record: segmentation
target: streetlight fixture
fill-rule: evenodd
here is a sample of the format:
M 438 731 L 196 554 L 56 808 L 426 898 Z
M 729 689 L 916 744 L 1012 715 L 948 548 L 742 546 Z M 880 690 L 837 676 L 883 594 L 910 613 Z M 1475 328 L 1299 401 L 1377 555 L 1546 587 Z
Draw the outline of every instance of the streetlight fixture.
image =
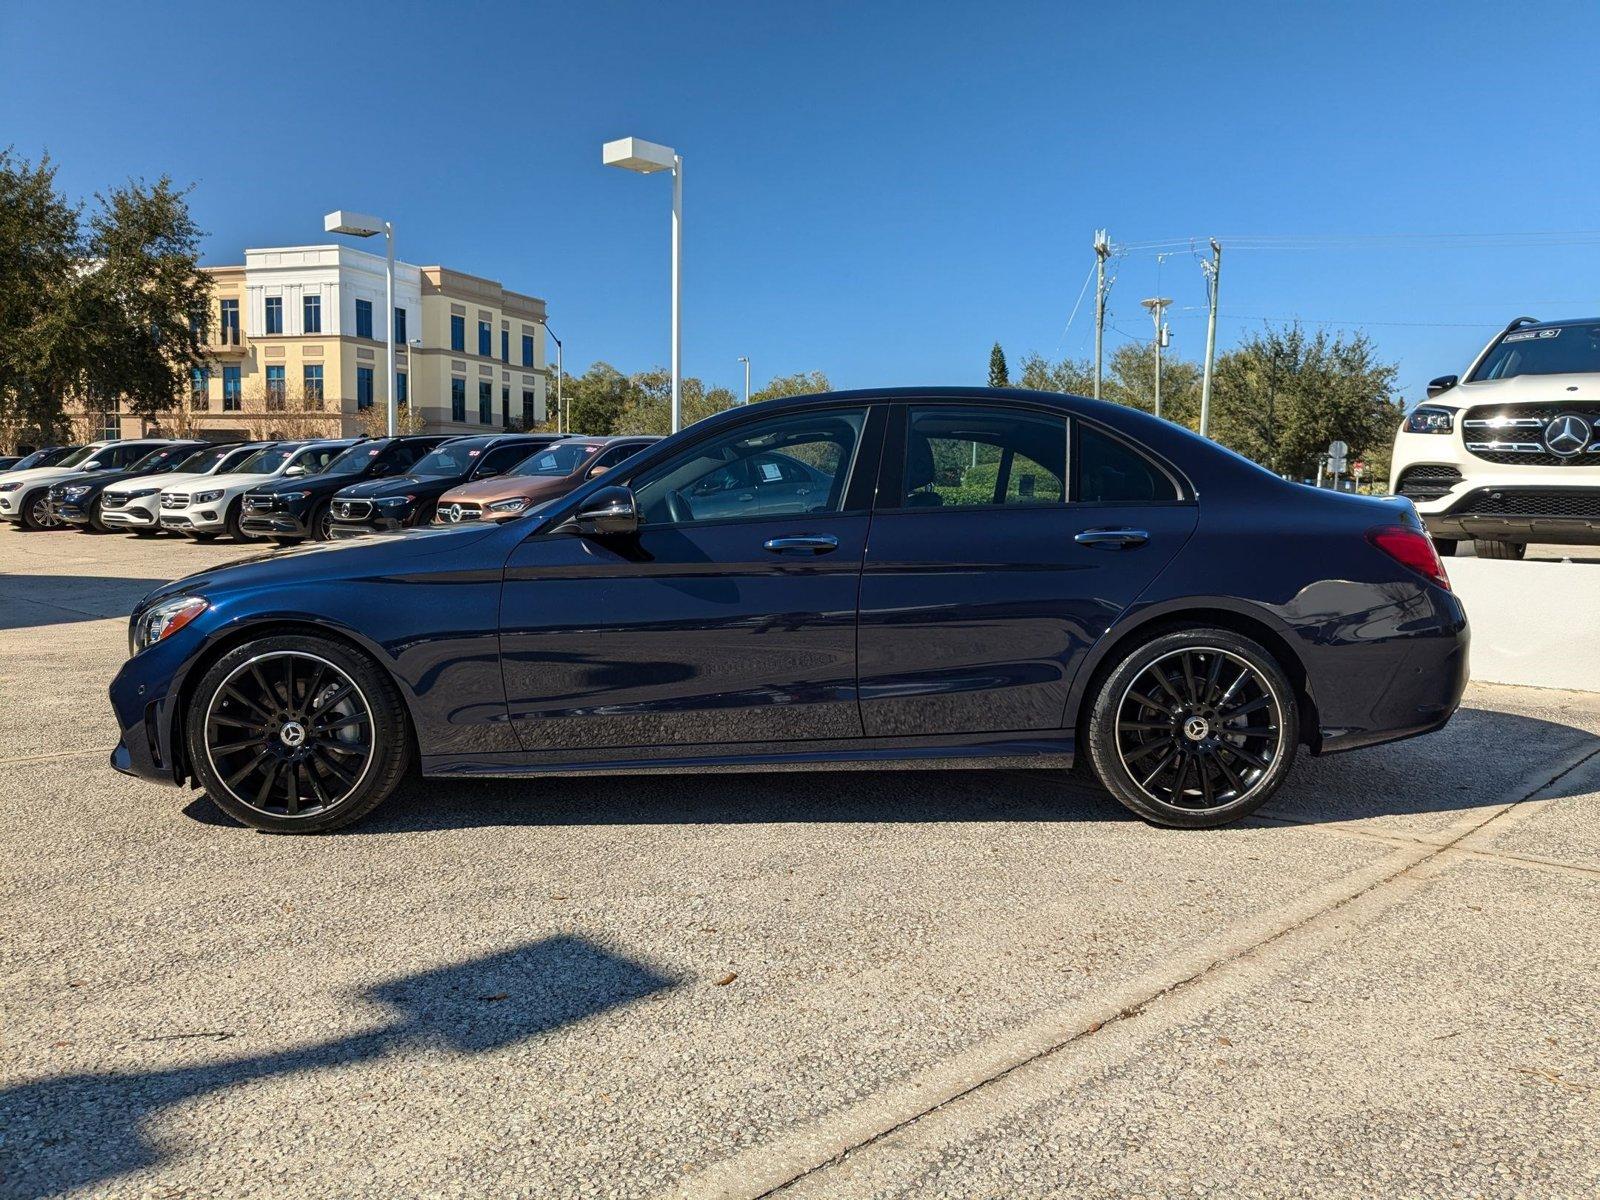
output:
M 563 345 L 561 339 L 557 338 L 550 329 L 546 320 L 542 320 L 538 323 L 544 328 L 547 336 L 556 344 L 557 350 L 556 410 L 557 418 L 557 433 L 564 433 L 563 426 L 565 422 L 566 416 L 562 401 L 562 378 L 564 374 L 563 355 Z
M 387 428 L 389 437 L 396 436 L 398 413 L 396 390 L 396 365 L 394 331 L 395 257 L 392 223 L 370 215 L 344 210 L 337 210 L 325 215 L 325 231 L 359 237 L 367 237 L 383 234 L 386 240 L 386 331 L 387 357 Z
M 671 311 L 671 430 L 674 434 L 681 429 L 681 332 L 680 327 L 681 277 L 682 189 L 683 158 L 672 148 L 631 137 L 609 141 L 602 146 L 603 164 L 644 174 L 672 171 L 673 177 L 671 260 L 672 286 Z
M 746 406 L 750 401 L 750 360 L 748 356 L 740 356 L 737 361 L 743 364 L 744 374 L 744 397 L 743 402 Z
M 1163 310 L 1172 303 L 1171 298 L 1153 297 L 1140 302 L 1152 315 L 1155 328 L 1154 348 L 1155 358 L 1154 415 L 1159 418 L 1162 414 L 1161 381 L 1162 377 L 1162 348 L 1169 343 L 1169 330 L 1162 320 Z

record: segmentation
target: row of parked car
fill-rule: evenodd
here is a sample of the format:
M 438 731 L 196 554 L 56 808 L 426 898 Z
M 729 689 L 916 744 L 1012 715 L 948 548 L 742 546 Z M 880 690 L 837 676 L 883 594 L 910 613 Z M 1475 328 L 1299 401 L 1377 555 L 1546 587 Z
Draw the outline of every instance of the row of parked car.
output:
M 134 439 L 44 448 L 0 468 L 0 518 L 29 529 L 66 528 L 151 536 L 167 531 L 205 541 L 225 534 L 239 541 L 271 539 L 283 544 L 332 539 L 428 524 L 502 520 L 558 498 L 658 440 L 647 436 L 595 437 L 505 433 L 473 436 L 415 435 L 391 437 L 217 443 L 194 440 Z

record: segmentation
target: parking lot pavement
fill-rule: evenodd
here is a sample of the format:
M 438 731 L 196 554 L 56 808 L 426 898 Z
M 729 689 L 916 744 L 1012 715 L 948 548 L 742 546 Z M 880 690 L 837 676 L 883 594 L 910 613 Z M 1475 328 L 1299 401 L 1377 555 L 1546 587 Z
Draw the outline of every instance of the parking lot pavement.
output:
M 103 687 L 125 651 L 124 609 L 151 580 L 241 553 L 235 548 L 0 531 L 1 759 L 0 874 L 0 1195 L 331 1194 L 971 1196 L 1084 1195 L 1593 1195 L 1600 1175 L 1600 1021 L 1594 975 L 1600 958 L 1600 695 L 1473 684 L 1462 715 L 1439 736 L 1302 764 L 1272 807 L 1250 823 L 1204 834 L 1153 830 L 1077 779 L 1032 772 L 828 773 L 466 784 L 413 781 L 369 823 L 325 839 L 252 835 L 195 796 L 115 776 L 103 763 L 112 732 Z

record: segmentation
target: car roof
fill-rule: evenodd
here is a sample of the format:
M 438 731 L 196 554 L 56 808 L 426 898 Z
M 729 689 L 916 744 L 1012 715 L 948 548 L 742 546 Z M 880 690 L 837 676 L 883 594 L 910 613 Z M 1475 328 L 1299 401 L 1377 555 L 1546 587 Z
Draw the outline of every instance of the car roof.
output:
M 1566 318 L 1546 321 L 1542 321 L 1531 318 L 1519 318 L 1510 324 L 1503 332 L 1513 332 L 1522 330 L 1569 327 L 1600 324 L 1600 317 L 1594 318 Z

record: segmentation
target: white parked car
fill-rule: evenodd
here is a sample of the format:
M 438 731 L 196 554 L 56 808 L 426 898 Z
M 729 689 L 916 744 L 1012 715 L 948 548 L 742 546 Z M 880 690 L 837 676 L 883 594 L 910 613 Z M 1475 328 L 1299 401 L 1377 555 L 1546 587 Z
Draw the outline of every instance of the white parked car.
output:
M 243 531 L 240 524 L 243 493 L 273 479 L 318 473 L 359 438 L 279 443 L 257 451 L 229 474 L 205 477 L 161 489 L 159 520 L 160 528 L 181 533 L 206 541 L 226 532 L 237 541 L 255 540 Z
M 271 442 L 246 443 L 226 443 L 198 450 L 186 459 L 175 472 L 158 478 L 141 478 L 107 486 L 101 494 L 100 520 L 104 525 L 146 536 L 159 532 L 160 493 L 207 476 L 213 477 L 232 473 L 258 452 L 276 444 Z
M 118 470 L 128 467 L 151 451 L 167 443 L 165 439 L 98 440 L 82 447 L 53 466 L 8 472 L 0 482 L 0 518 L 16 523 L 27 529 L 53 528 L 61 524 L 49 507 L 48 494 L 50 487 L 65 476 L 101 470 Z
M 1427 400 L 1408 415 L 1395 439 L 1390 490 L 1413 500 L 1442 555 L 1452 553 L 1460 539 L 1471 539 L 1479 558 L 1521 558 L 1530 542 L 1600 545 L 1600 319 L 1541 322 L 1524 316 L 1511 323 L 1480 353 L 1463 377 L 1445 376 L 1428 383 Z

